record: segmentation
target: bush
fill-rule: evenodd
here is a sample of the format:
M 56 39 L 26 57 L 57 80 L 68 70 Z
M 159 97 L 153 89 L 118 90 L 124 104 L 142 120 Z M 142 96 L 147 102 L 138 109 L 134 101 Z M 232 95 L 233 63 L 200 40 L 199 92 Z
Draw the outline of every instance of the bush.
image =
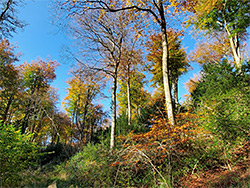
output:
M 35 143 L 29 142 L 30 136 L 22 135 L 20 130 L 16 130 L 13 125 L 0 124 L 0 170 L 0 177 L 1 187 L 11 187 L 16 186 L 21 179 L 19 174 L 29 167 L 35 165 L 35 161 L 37 154 L 38 148 Z
M 248 63 L 243 66 L 241 71 L 237 70 L 224 59 L 221 63 L 205 64 L 201 73 L 202 78 L 196 84 L 196 89 L 191 93 L 192 99 L 195 105 L 197 114 L 200 116 L 199 123 L 205 130 L 208 130 L 212 138 L 211 143 L 208 143 L 206 151 L 210 156 L 204 156 L 205 160 L 212 158 L 212 157 L 217 158 L 214 162 L 220 165 L 227 166 L 230 170 L 232 162 L 235 157 L 234 153 L 236 148 L 241 145 L 243 141 L 247 141 L 250 127 L 250 113 L 249 115 L 250 107 L 249 105 L 250 101 L 250 72 Z M 218 143 L 213 146 L 216 141 Z
M 234 69 L 225 59 L 222 63 L 218 64 L 210 64 L 204 65 L 203 71 L 201 72 L 202 78 L 197 84 L 196 89 L 192 93 L 192 97 L 195 102 L 197 107 L 197 112 L 204 118 L 201 118 L 200 123 L 208 130 L 221 138 L 226 144 L 234 142 L 239 138 L 246 138 L 249 133 L 250 123 L 250 113 L 249 115 L 250 107 L 250 84 L 249 80 L 250 78 L 248 65 L 244 65 L 241 72 Z
M 45 148 L 40 151 L 41 154 L 40 159 L 40 165 L 45 165 L 49 163 L 56 165 L 61 163 L 69 159 L 76 153 L 76 149 L 74 148 L 70 145 L 62 144 L 63 143 L 59 143 L 57 144 L 49 145 Z
M 111 156 L 106 148 L 102 147 L 103 146 L 99 144 L 93 145 L 88 143 L 83 149 L 83 150 L 78 153 L 74 156 L 65 164 L 59 165 L 55 171 L 56 174 L 64 174 L 67 178 L 64 180 L 58 181 L 58 185 L 62 184 L 63 186 L 67 185 L 65 184 L 72 185 L 83 187 L 102 187 L 100 186 L 107 187 L 112 186 L 111 176 L 114 176 L 114 173 L 111 172 L 112 168 L 110 165 Z

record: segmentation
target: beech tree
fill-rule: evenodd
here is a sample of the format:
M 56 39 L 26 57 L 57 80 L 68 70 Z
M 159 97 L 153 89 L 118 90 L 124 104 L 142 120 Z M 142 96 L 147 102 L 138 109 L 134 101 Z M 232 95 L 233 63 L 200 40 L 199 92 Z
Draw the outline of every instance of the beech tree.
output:
M 242 42 L 250 24 L 250 13 L 249 15 L 250 4 L 249 0 L 240 0 L 242 1 L 234 0 L 213 0 L 211 1 L 199 0 L 194 2 L 194 6 L 190 9 L 193 13 L 190 17 L 189 24 L 193 24 L 196 28 L 196 29 L 200 29 L 204 30 L 208 34 L 210 34 L 219 31 L 223 31 L 227 33 L 228 38 L 232 52 L 236 67 L 241 69 L 243 60 L 242 57 Z
M 140 22 L 146 23 L 145 16 L 151 16 L 152 20 L 156 22 L 160 29 L 160 33 L 162 34 L 162 50 L 163 48 L 162 63 L 163 77 L 164 89 L 168 118 L 172 125 L 175 124 L 173 108 L 171 93 L 170 88 L 170 84 L 168 76 L 168 58 L 169 54 L 168 47 L 168 39 L 166 31 L 167 29 L 167 24 L 166 17 L 168 13 L 172 12 L 171 16 L 178 12 L 181 5 L 185 5 L 187 1 L 170 1 L 156 0 L 158 1 L 153 0 L 147 1 L 149 0 L 131 0 L 127 1 L 119 0 L 98 1 L 94 0 L 78 1 L 73 0 L 61 1 L 59 0 L 57 4 L 62 9 L 69 15 L 76 14 L 81 15 L 85 14 L 88 10 L 101 10 L 105 13 L 112 12 L 118 12 L 128 10 L 129 13 L 124 21 L 125 23 L 128 18 L 135 19 L 135 25 L 138 26 Z
M 130 74 L 129 83 L 121 79 L 119 81 L 119 85 L 120 87 L 118 95 L 119 106 L 119 110 L 120 114 L 124 112 L 127 112 L 128 122 L 128 126 L 131 126 L 131 120 L 137 116 L 140 116 L 141 112 L 140 111 L 148 101 L 148 95 L 151 95 L 142 87 L 144 87 L 146 82 L 145 79 L 145 75 L 139 71 L 135 69 Z M 130 110 L 130 115 L 129 113 Z
M 211 35 L 208 39 L 208 37 L 198 42 L 194 50 L 190 52 L 189 56 L 188 57 L 189 61 L 194 62 L 196 62 L 202 65 L 209 63 L 220 63 L 223 59 L 227 59 L 229 63 L 233 63 L 230 61 L 233 56 L 231 51 L 230 44 L 226 35 L 224 32 L 216 32 L 216 36 L 215 34 L 211 39 Z
M 14 64 L 18 59 L 18 54 L 14 54 L 14 47 L 10 44 L 8 40 L 4 39 L 3 39 L 0 44 L 0 118 L 3 122 L 4 123 L 11 120 L 11 111 L 16 105 L 17 100 L 19 92 L 20 82 L 19 76 L 19 72 L 17 68 Z
M 55 61 L 49 61 L 47 62 L 40 59 L 36 60 L 38 61 L 31 61 L 31 63 L 26 62 L 19 67 L 20 70 L 22 83 L 21 82 L 22 88 L 22 94 L 23 98 L 20 100 L 20 104 L 22 107 L 20 117 L 20 119 L 16 122 L 18 127 L 21 127 L 21 133 L 24 134 L 26 130 L 29 126 L 29 122 L 33 116 L 33 118 L 37 116 L 42 106 L 40 106 L 43 101 L 43 100 L 50 88 L 50 83 L 54 80 L 56 76 L 55 73 L 55 69 L 58 65 L 59 64 Z M 30 131 L 34 128 L 29 128 Z
M 187 61 L 186 56 L 185 50 L 181 47 L 181 41 L 179 38 L 182 34 L 178 32 L 171 29 L 167 31 L 168 39 L 169 45 L 168 43 L 169 49 L 169 62 L 168 67 L 169 71 L 169 75 L 173 97 L 175 102 L 175 107 L 177 107 L 179 103 L 178 98 L 178 80 L 180 76 L 186 72 L 190 66 Z M 163 82 L 162 67 L 162 44 L 161 35 L 160 35 L 155 34 L 151 35 L 149 40 L 146 45 L 148 50 L 149 50 L 149 54 L 147 56 L 147 61 L 152 62 L 148 64 L 149 71 L 153 73 L 153 77 L 151 81 L 153 81 L 153 86 L 158 87 L 164 88 Z
M 144 80 L 145 76 L 141 71 L 143 71 L 143 66 L 144 62 L 142 58 L 142 52 L 140 49 L 136 49 L 137 47 L 136 40 L 132 38 L 131 43 L 127 43 L 123 50 L 122 60 L 120 69 L 119 80 L 120 90 L 119 95 L 120 99 L 118 99 L 120 103 L 123 106 L 122 109 L 125 110 L 124 107 L 125 104 L 127 111 L 128 122 L 128 126 L 131 126 L 132 107 L 131 104 L 133 103 L 132 100 L 135 100 L 136 97 L 140 97 L 135 95 L 135 92 L 133 92 L 134 96 L 131 96 L 131 89 L 134 90 L 138 89 L 138 94 L 141 88 L 143 83 L 143 78 Z M 140 83 L 138 88 L 138 83 Z
M 31 101 L 30 111 L 26 111 L 28 109 L 24 109 L 25 111 L 18 110 L 22 112 L 22 116 L 26 116 L 28 124 L 27 122 L 27 127 L 25 131 L 25 132 L 33 134 L 32 136 L 32 140 L 41 145 L 47 142 L 50 137 L 52 141 L 51 143 L 53 143 L 55 135 L 56 133 L 58 136 L 57 130 L 56 119 L 58 112 L 58 110 L 56 106 L 58 101 L 57 90 L 50 86 L 43 92 L 37 93 L 32 96 L 36 98 L 36 99 L 32 98 L 27 94 L 29 93 L 24 94 L 23 98 L 22 100 L 26 101 L 27 105 L 27 101 L 31 100 L 32 102 Z M 25 115 L 26 112 L 27 112 L 31 113 L 27 116 Z M 21 121 L 23 124 L 24 120 L 25 119 L 21 119 L 18 121 L 23 120 Z M 26 103 L 22 103 L 20 104 L 24 104 Z
M 102 107 L 98 105 L 94 104 L 94 101 L 101 92 L 102 86 L 100 83 L 101 78 L 94 75 L 84 75 L 78 72 L 78 73 L 73 74 L 72 78 L 67 82 L 69 86 L 67 89 L 68 90 L 68 94 L 64 100 L 63 104 L 65 109 L 67 113 L 71 118 L 72 124 L 76 125 L 78 135 L 76 136 L 79 138 L 80 144 L 84 144 L 91 141 L 94 128 L 102 125 L 102 120 L 104 120 L 106 116 L 105 112 L 103 112 Z
M 78 42 L 79 49 L 82 54 L 82 56 L 77 57 L 74 55 L 75 60 L 87 71 L 92 71 L 92 74 L 101 74 L 108 79 L 112 78 L 112 114 L 111 133 L 110 148 L 113 149 L 115 142 L 115 137 L 117 98 L 117 89 L 118 73 L 120 65 L 122 60 L 123 46 L 125 40 L 128 35 L 129 29 L 129 22 L 125 21 L 126 19 L 126 15 L 122 13 L 117 13 L 113 14 L 109 13 L 103 14 L 105 13 L 100 10 L 93 12 L 87 12 L 80 16 L 78 13 L 72 15 L 73 19 L 72 20 L 74 24 L 70 25 L 70 29 L 73 34 L 75 38 L 79 39 Z M 88 58 L 88 62 L 86 62 L 86 55 L 89 55 L 90 52 L 92 56 Z

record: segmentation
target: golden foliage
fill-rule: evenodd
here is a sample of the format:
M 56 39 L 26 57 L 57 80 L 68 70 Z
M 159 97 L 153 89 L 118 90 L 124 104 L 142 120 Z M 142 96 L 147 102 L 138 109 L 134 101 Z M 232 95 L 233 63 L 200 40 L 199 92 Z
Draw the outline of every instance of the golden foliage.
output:
M 122 164 L 126 165 L 127 164 L 134 165 L 139 168 L 151 162 L 156 165 L 161 163 L 167 159 L 171 153 L 179 154 L 185 152 L 185 145 L 189 140 L 194 139 L 200 134 L 203 130 L 197 127 L 197 121 L 198 117 L 190 112 L 182 113 L 176 116 L 176 125 L 172 126 L 164 117 L 152 117 L 152 127 L 150 131 L 146 133 L 136 134 L 132 132 L 125 136 L 119 136 L 120 142 L 123 142 L 123 149 L 121 153 L 121 158 L 124 160 L 118 163 L 114 163 L 113 165 Z

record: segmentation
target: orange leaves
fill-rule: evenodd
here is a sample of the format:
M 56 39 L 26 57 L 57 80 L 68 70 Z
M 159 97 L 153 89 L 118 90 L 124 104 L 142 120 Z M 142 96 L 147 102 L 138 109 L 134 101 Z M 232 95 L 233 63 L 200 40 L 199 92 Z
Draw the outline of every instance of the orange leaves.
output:
M 135 166 L 142 164 L 147 165 L 150 160 L 154 164 L 159 164 L 163 161 L 167 159 L 169 154 L 173 151 L 176 153 L 183 153 L 185 150 L 185 144 L 188 140 L 193 139 L 202 131 L 197 126 L 197 116 L 189 112 L 184 113 L 176 115 L 176 125 L 174 126 L 170 125 L 163 117 L 159 116 L 152 118 L 152 127 L 150 131 L 146 133 L 140 134 L 135 134 L 132 132 L 127 136 L 120 136 L 119 139 L 124 142 L 122 154 L 123 164 L 131 163 Z
M 204 40 L 199 42 L 195 49 L 190 53 L 189 57 L 190 61 L 198 62 L 199 64 L 212 63 L 216 63 L 221 62 L 221 59 L 226 57 L 232 53 L 230 48 L 230 44 L 226 35 L 222 32 L 217 32 L 215 37 L 212 38 L 210 37 L 205 38 Z
M 188 89 L 188 92 L 191 93 L 195 90 L 197 85 L 200 81 L 200 75 L 198 75 L 194 74 L 193 78 L 192 78 L 188 81 L 185 83 L 185 88 Z
M 43 78 L 44 80 L 44 82 L 52 82 L 55 78 L 56 77 L 55 70 L 58 65 L 60 64 L 55 61 L 44 61 L 39 58 L 39 59 L 35 61 L 31 61 L 30 63 L 27 62 L 21 65 L 20 66 L 21 71 L 24 75 L 24 76 L 29 73 L 36 74 L 34 75 L 39 76 Z
M 121 164 L 122 163 L 115 161 L 117 162 L 112 163 L 111 166 L 116 166 Z

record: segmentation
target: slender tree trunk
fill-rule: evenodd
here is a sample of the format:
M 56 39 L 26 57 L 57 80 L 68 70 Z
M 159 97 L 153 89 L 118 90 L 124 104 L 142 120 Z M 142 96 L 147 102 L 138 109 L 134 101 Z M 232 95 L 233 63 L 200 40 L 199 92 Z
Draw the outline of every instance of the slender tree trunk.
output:
M 172 90 L 175 103 L 175 109 L 177 109 L 179 104 L 178 97 L 178 77 L 176 77 L 172 79 Z
M 30 131 L 33 135 L 33 138 L 30 140 L 34 141 L 35 139 L 38 135 L 38 134 L 42 127 L 42 125 L 41 127 L 42 121 L 38 121 L 40 122 L 36 125 L 35 124 L 31 127 Z M 45 112 L 43 108 L 40 108 L 39 115 L 40 113 L 40 118 L 38 119 L 42 120 L 44 118 L 45 114 Z
M 112 95 L 112 116 L 111 131 L 110 148 L 111 151 L 114 148 L 115 144 L 115 137 L 116 121 L 116 98 L 117 82 L 117 67 L 115 67 L 115 72 L 113 76 L 113 80 Z
M 168 48 L 168 42 L 166 30 L 166 23 L 165 18 L 163 5 L 163 1 L 161 0 L 157 0 L 157 3 L 161 19 L 161 25 L 162 43 L 163 54 L 162 55 L 162 64 L 163 76 L 163 80 L 165 96 L 166 104 L 168 119 L 171 125 L 175 125 L 174 111 L 173 106 L 171 93 L 169 80 L 168 59 L 169 55 Z
M 167 40 L 166 29 L 164 28 L 162 28 L 162 36 L 163 54 L 162 62 L 163 76 L 164 89 L 165 95 L 166 103 L 168 118 L 171 124 L 171 125 L 175 125 L 174 112 L 173 108 L 171 92 L 170 87 L 168 72 L 168 49 Z
M 242 66 L 241 58 L 240 49 L 239 45 L 238 38 L 236 35 L 235 37 L 231 37 L 229 38 L 230 44 L 234 58 L 235 62 L 237 68 L 241 68 Z
M 130 78 L 128 75 L 127 82 L 127 99 L 128 107 L 127 105 L 128 120 L 128 126 L 131 127 L 131 105 L 130 90 Z
M 28 126 L 29 122 L 30 115 L 31 113 L 31 109 L 32 103 L 31 99 L 30 99 L 28 104 L 26 108 L 25 115 L 22 121 L 21 126 L 21 134 L 24 134 Z
M 234 34 L 234 36 L 232 36 L 232 34 L 229 29 L 227 25 L 227 22 L 224 16 L 224 21 L 225 29 L 229 38 L 229 40 L 231 48 L 235 62 L 237 68 L 241 69 L 242 66 L 242 62 L 240 50 L 240 46 L 238 33 Z
M 167 168 L 168 174 L 168 180 L 170 183 L 170 185 L 173 185 L 173 171 L 172 167 L 173 169 L 172 164 L 172 155 L 171 150 L 169 147 L 168 156 L 168 170 Z
M 73 131 L 72 131 L 74 127 L 74 123 L 75 109 L 74 110 L 71 115 L 70 129 L 70 139 L 69 144 L 71 145 L 73 142 Z
M 12 93 L 8 100 L 7 105 L 4 112 L 3 117 L 3 122 L 1 123 L 5 123 L 5 122 L 7 119 L 10 107 L 13 101 L 14 95 L 13 93 Z
M 88 110 L 89 102 L 91 101 L 90 97 L 91 99 L 90 89 L 88 89 L 87 92 L 86 102 L 84 106 L 84 110 L 83 119 L 81 123 L 80 122 L 81 136 L 82 137 L 81 140 L 82 142 L 84 137 L 87 142 L 87 135 L 88 134 L 84 133 L 84 129 L 86 125 L 86 119 Z

